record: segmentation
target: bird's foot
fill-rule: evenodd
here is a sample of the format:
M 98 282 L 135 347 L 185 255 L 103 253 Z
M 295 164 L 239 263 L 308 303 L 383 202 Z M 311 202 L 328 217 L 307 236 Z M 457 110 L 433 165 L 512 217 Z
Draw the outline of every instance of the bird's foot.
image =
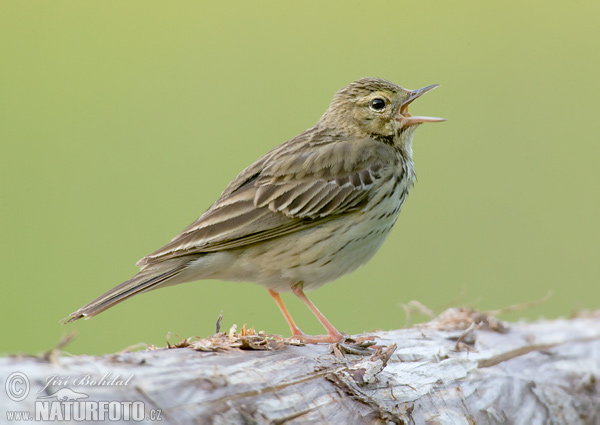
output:
M 366 335 L 365 336 L 355 337 L 350 338 L 353 342 L 358 343 L 362 343 L 370 341 L 375 341 L 375 337 L 374 336 Z
M 337 343 L 345 341 L 348 335 L 341 334 L 314 335 L 296 334 L 289 338 L 289 340 L 298 340 L 302 342 L 307 344 L 330 343 Z

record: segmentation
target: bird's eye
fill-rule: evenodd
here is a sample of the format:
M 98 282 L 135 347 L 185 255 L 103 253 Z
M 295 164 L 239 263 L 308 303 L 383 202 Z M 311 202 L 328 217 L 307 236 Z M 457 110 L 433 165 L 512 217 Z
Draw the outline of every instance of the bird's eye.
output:
M 372 111 L 380 112 L 384 110 L 386 106 L 386 103 L 384 99 L 379 98 L 376 98 L 372 99 L 369 105 L 370 109 L 374 110 Z

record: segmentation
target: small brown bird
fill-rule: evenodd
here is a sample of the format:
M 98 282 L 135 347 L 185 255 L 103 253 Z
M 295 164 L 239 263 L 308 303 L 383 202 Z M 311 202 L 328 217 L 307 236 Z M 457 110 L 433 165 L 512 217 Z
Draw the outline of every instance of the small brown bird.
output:
M 294 337 L 309 343 L 342 341 L 344 337 L 320 312 L 304 293 L 353 271 L 368 261 L 380 247 L 394 225 L 415 178 L 412 150 L 413 131 L 422 123 L 443 121 L 443 118 L 412 116 L 408 111 L 409 104 L 438 85 L 410 91 L 383 79 L 363 78 L 338 91 L 329 107 L 316 125 L 270 151 L 240 173 L 206 212 L 165 246 L 137 262 L 141 269 L 135 276 L 92 301 L 70 315 L 64 323 L 93 316 L 139 293 L 181 283 L 203 279 L 256 282 L 265 286 L 284 316 Z M 306 336 L 296 325 L 278 294 L 290 290 L 304 302 L 327 330 L 327 335 Z

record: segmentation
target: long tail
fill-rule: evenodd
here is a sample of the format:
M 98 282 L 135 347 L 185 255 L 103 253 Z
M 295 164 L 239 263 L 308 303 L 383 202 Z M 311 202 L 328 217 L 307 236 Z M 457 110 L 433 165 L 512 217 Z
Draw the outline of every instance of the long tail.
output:
M 61 321 L 64 324 L 83 318 L 88 318 L 94 316 L 115 305 L 139 293 L 155 289 L 177 283 L 183 283 L 179 280 L 173 281 L 186 267 L 189 261 L 168 261 L 141 271 L 130 279 L 115 287 L 69 315 L 69 316 Z

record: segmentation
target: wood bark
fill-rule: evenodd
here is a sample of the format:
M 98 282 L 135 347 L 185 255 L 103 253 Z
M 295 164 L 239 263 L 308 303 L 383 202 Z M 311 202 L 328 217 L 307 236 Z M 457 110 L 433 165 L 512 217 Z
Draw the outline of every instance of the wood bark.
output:
M 353 424 L 376 423 L 423 424 L 600 424 L 600 317 L 507 324 L 471 310 L 451 309 L 432 322 L 411 328 L 375 333 L 377 348 L 366 348 L 367 343 L 346 342 L 341 344 L 297 345 L 249 331 L 224 333 L 205 339 L 191 338 L 169 347 L 99 356 L 67 356 L 53 352 L 43 357 L 11 356 L 0 360 L 2 384 L 16 371 L 27 375 L 31 393 L 20 403 L 0 396 L 0 412 L 34 409 L 39 397 L 50 397 L 63 387 L 88 396 L 86 401 L 143 401 L 146 410 L 160 410 L 161 424 Z M 46 386 L 48 377 L 64 377 L 63 381 Z M 88 385 L 76 380 L 88 376 Z M 106 385 L 123 381 L 127 379 L 126 385 Z

